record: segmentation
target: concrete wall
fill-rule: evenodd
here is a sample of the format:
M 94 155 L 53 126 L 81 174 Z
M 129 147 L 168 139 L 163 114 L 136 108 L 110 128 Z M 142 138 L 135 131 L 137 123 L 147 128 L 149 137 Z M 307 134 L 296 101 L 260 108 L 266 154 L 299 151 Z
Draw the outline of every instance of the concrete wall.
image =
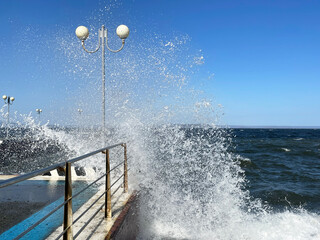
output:
M 138 224 L 138 198 L 137 193 L 134 193 L 129 200 L 119 216 L 115 222 L 106 239 L 119 240 L 135 240 L 138 234 L 138 229 L 139 231 Z

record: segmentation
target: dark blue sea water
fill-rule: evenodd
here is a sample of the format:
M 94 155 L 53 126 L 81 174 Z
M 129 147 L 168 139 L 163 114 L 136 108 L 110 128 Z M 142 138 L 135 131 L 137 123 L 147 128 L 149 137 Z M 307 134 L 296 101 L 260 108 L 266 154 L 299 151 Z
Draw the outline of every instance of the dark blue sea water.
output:
M 246 181 L 245 188 L 250 191 L 250 195 L 254 198 L 260 198 L 275 209 L 280 211 L 292 208 L 302 207 L 313 212 L 320 212 L 320 129 L 242 129 L 241 128 L 224 130 L 221 134 L 228 135 L 232 142 L 227 150 L 239 156 L 240 165 L 244 172 Z M 29 136 L 25 139 L 20 131 L 7 140 L 2 136 L 3 141 L 0 145 L 0 173 L 7 174 L 26 172 L 47 166 L 53 163 L 63 161 L 69 156 L 66 149 L 61 145 L 49 139 L 40 139 L 34 140 Z M 186 128 L 186 137 L 195 135 L 193 131 L 197 131 L 199 136 L 208 137 L 205 130 L 197 128 L 191 130 Z
M 218 239 L 255 239 L 259 235 L 260 239 L 290 239 L 300 233 L 298 239 L 318 239 L 319 234 L 320 192 L 320 129 L 235 129 L 194 126 L 168 126 L 155 128 L 146 127 L 141 131 L 130 132 L 135 138 L 127 137 L 129 160 L 129 165 L 132 169 L 130 179 L 134 179 L 141 193 L 140 199 L 143 206 L 139 222 L 149 231 L 142 231 L 141 239 L 165 239 L 173 233 L 176 239 L 189 239 L 195 231 L 191 229 L 204 228 L 200 239 L 211 239 L 212 234 Z M 0 174 L 8 174 L 28 172 L 65 160 L 75 155 L 80 155 L 95 150 L 100 138 L 95 136 L 88 142 L 88 136 L 94 134 L 87 131 L 85 138 L 83 132 L 72 129 L 58 129 L 40 128 L 36 131 L 12 131 L 9 140 L 3 136 L 0 145 Z M 116 129 L 109 137 L 111 143 L 127 138 L 125 134 L 117 137 Z M 89 161 L 90 166 L 105 165 L 98 161 Z M 309 230 L 301 231 L 296 227 L 302 225 Z M 39 129 L 47 134 L 36 135 Z M 244 236 L 237 238 L 240 231 Z M 285 226 L 290 226 L 289 230 L 284 230 Z
M 231 135 L 233 135 L 233 151 L 241 156 L 241 167 L 245 170 L 245 174 L 247 181 L 247 188 L 253 197 L 260 198 L 276 209 L 281 210 L 299 207 L 318 213 L 320 212 L 320 129 L 231 129 Z

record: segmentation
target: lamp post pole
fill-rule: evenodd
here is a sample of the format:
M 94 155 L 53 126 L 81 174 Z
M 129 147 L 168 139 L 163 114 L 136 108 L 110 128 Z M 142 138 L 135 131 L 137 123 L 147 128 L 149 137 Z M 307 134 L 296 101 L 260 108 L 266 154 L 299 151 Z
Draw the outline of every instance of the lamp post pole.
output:
M 89 29 L 83 26 L 79 26 L 76 30 L 76 36 L 81 40 L 82 48 L 88 53 L 94 53 L 98 51 L 101 45 L 102 55 L 102 116 L 103 114 L 102 121 L 102 130 L 104 142 L 105 144 L 105 123 L 106 119 L 105 108 L 105 47 L 110 51 L 115 53 L 121 51 L 123 48 L 125 43 L 125 39 L 129 36 L 129 29 L 126 25 L 121 25 L 117 27 L 116 32 L 119 37 L 122 41 L 122 46 L 117 50 L 113 50 L 109 48 L 108 43 L 108 28 L 107 30 L 103 24 L 98 34 L 99 40 L 99 44 L 97 48 L 95 50 L 91 51 L 87 50 L 84 43 L 86 39 L 87 39 L 89 35 Z
M 5 102 L 5 105 L 6 103 L 8 107 L 7 112 L 7 124 L 6 135 L 7 139 L 9 135 L 9 121 L 10 121 L 9 119 L 10 105 L 12 105 L 14 100 L 16 99 L 13 97 L 8 96 L 4 95 L 2 96 L 4 97 L 2 97 Z
M 37 114 L 38 112 L 39 120 L 39 124 L 40 122 L 40 114 L 42 113 L 42 109 L 36 109 Z
M 81 115 L 83 111 L 83 110 L 79 108 L 79 109 L 76 110 L 79 112 L 79 124 L 78 122 L 79 127 L 78 128 L 79 132 L 81 132 L 81 126 L 80 128 L 81 122 Z
M 105 113 L 106 109 L 105 111 L 105 44 L 105 34 L 107 38 L 107 33 L 105 32 L 105 28 L 103 24 L 101 28 L 101 29 L 99 32 L 99 34 L 101 39 L 102 57 L 101 55 L 102 63 L 102 113 L 103 117 L 102 122 L 102 129 L 104 142 L 105 144 L 105 122 L 106 118 Z M 82 46 L 84 47 L 84 43 Z M 107 44 L 107 41 L 106 42 Z

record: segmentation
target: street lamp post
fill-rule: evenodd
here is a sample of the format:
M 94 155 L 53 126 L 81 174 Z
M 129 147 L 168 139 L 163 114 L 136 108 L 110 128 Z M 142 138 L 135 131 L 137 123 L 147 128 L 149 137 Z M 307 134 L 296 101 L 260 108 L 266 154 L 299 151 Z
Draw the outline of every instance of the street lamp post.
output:
M 115 53 L 121 51 L 123 48 L 125 43 L 125 39 L 129 36 L 129 29 L 127 26 L 123 25 L 119 25 L 116 30 L 116 33 L 122 41 L 122 46 L 117 50 L 113 50 L 109 48 L 108 43 L 108 31 L 103 24 L 100 30 L 99 28 L 98 36 L 99 38 L 99 44 L 97 48 L 95 50 L 91 51 L 87 50 L 84 43 L 86 39 L 87 39 L 89 35 L 89 29 L 83 26 L 78 26 L 75 32 L 77 37 L 81 40 L 82 48 L 88 53 L 93 53 L 97 52 L 100 48 L 101 45 L 102 51 L 102 112 L 103 116 L 102 121 L 102 129 L 104 138 L 105 140 L 105 43 L 108 50 Z
M 37 114 L 38 112 L 39 120 L 39 124 L 40 122 L 40 114 L 42 113 L 42 109 L 36 109 Z
M 83 110 L 79 108 L 79 109 L 76 110 L 79 112 L 79 127 L 78 127 L 80 134 L 81 132 L 81 126 L 80 128 L 81 117 Z
M 6 136 L 8 139 L 9 133 L 9 115 L 10 105 L 12 105 L 14 100 L 16 99 L 13 97 L 8 96 L 4 95 L 2 96 L 4 97 L 2 97 L 5 102 L 5 104 L 9 105 L 8 106 L 7 115 L 7 125 Z

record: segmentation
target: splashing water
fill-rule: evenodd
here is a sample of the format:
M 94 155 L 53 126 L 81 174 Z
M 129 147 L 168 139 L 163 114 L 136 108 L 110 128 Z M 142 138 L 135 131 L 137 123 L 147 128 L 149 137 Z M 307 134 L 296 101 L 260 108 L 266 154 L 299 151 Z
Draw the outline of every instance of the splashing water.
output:
M 133 36 L 127 43 L 124 50 L 117 55 L 107 55 L 107 145 L 119 142 L 127 142 L 130 168 L 129 176 L 131 187 L 140 191 L 139 204 L 139 239 L 293 239 L 320 239 L 320 216 L 300 209 L 275 213 L 271 207 L 257 199 L 253 199 L 245 188 L 246 182 L 245 175 L 239 164 L 239 157 L 227 151 L 233 142 L 229 130 L 218 128 L 221 107 L 205 97 L 201 91 L 188 87 L 188 82 L 205 62 L 202 51 L 193 51 L 190 38 L 184 35 L 171 38 L 149 33 L 138 38 Z M 100 115 L 100 99 L 96 92 L 101 92 L 100 75 L 100 55 L 90 55 L 81 50 L 80 44 L 74 36 L 61 30 L 53 43 L 48 44 L 56 53 L 59 64 L 65 66 L 61 74 L 71 81 L 77 81 L 80 88 L 70 91 L 73 104 L 63 110 L 83 108 L 83 116 L 72 116 L 71 123 L 78 125 L 82 129 L 52 128 L 47 124 L 41 125 L 29 116 L 22 116 L 15 120 L 16 129 L 29 129 L 24 133 L 24 138 L 32 138 L 33 151 L 43 142 L 42 151 L 47 153 L 49 146 L 56 146 L 51 158 L 45 157 L 31 163 L 32 167 L 23 171 L 39 168 L 71 157 L 89 152 L 102 146 L 99 129 Z M 111 12 L 113 4 L 101 9 L 99 18 L 92 18 L 87 20 L 92 30 Z M 96 167 L 98 172 L 104 168 L 103 158 L 95 157 L 81 164 Z M 97 35 L 88 39 L 88 48 L 93 48 Z M 12 165 L 18 172 L 21 162 Z M 202 124 L 196 125 L 182 125 L 195 122 Z M 115 157 L 120 158 L 121 152 L 115 152 Z M 57 157 L 57 152 L 62 149 L 63 153 Z

